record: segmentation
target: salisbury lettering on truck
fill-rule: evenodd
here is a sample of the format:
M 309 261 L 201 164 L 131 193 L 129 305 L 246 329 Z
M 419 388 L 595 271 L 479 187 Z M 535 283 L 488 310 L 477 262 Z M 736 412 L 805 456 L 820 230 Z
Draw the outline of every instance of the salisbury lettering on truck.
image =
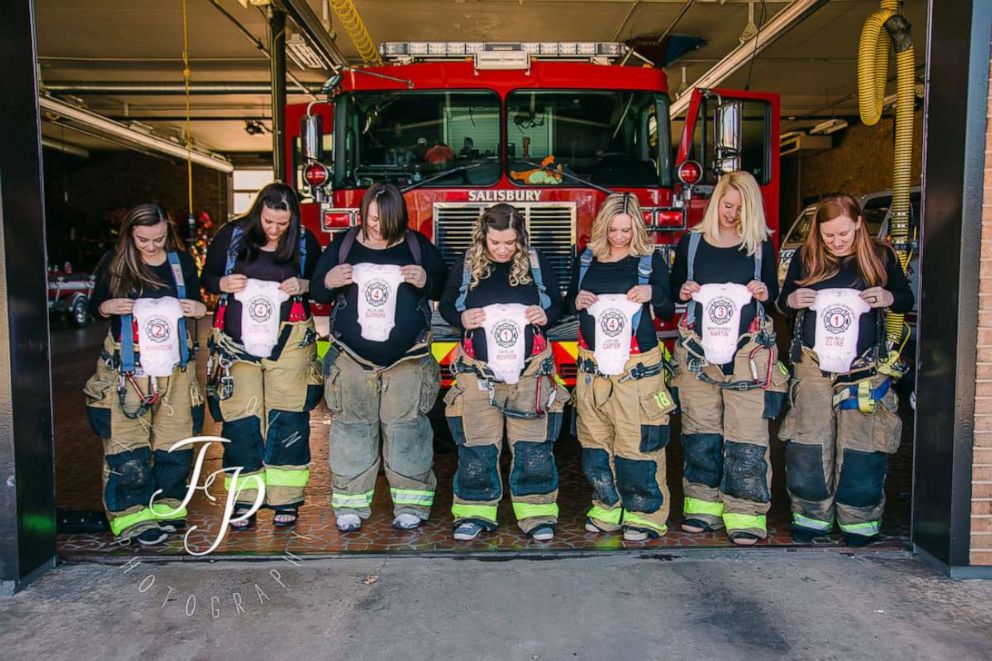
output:
M 531 241 L 552 263 L 566 287 L 573 262 L 589 240 L 591 226 L 601 201 L 611 192 L 635 193 L 657 249 L 667 254 L 687 229 L 700 221 L 717 176 L 732 169 L 750 170 L 761 186 L 770 226 L 778 227 L 778 95 L 727 90 L 693 90 L 685 119 L 669 118 L 668 84 L 664 71 L 619 43 L 447 43 L 393 42 L 379 47 L 387 66 L 352 70 L 327 82 L 327 100 L 287 107 L 287 166 L 301 195 L 304 222 L 326 246 L 336 234 L 357 224 L 361 196 L 374 181 L 393 182 L 404 191 L 412 227 L 433 240 L 450 266 L 463 254 L 482 210 L 501 201 L 515 205 L 526 218 Z M 572 386 L 576 374 L 577 323 L 572 317 L 547 330 L 560 375 Z M 450 384 L 449 364 L 460 336 L 435 314 L 432 352 L 441 365 L 445 386 Z M 674 338 L 675 321 L 657 325 L 661 341 Z M 681 129 L 673 140 L 672 122 Z

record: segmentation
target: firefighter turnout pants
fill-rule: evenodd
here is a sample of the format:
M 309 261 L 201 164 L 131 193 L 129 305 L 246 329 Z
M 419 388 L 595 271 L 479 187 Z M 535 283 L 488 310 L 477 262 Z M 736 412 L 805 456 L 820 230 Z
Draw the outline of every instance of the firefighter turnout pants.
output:
M 440 369 L 425 343 L 413 348 L 410 353 L 388 367 L 377 366 L 358 357 L 340 343 L 334 343 L 325 358 L 325 399 L 332 417 L 329 439 L 329 460 L 332 477 L 331 505 L 336 514 L 353 513 L 364 519 L 369 518 L 380 464 L 384 466 L 395 514 L 410 513 L 426 521 L 430 513 L 436 488 L 436 479 L 433 469 L 433 431 L 427 415 L 435 403 L 440 387 Z
M 458 451 L 458 465 L 453 482 L 454 495 L 452 509 L 455 523 L 471 520 L 493 531 L 497 525 L 497 507 L 503 493 L 500 459 L 505 431 L 512 457 L 509 485 L 514 513 L 520 528 L 526 533 L 541 525 L 557 523 L 558 514 L 557 495 L 559 478 L 554 455 L 554 445 L 561 428 L 564 407 L 569 399 L 568 391 L 556 381 L 550 347 L 530 358 L 517 384 L 506 384 L 485 377 L 490 373 L 487 364 L 468 357 L 459 346 L 455 361 L 457 380 L 445 397 L 446 419 Z
M 593 490 L 593 503 L 586 516 L 604 532 L 618 531 L 622 526 L 639 529 L 654 535 L 666 534 L 670 500 L 666 479 L 666 448 L 670 440 L 669 413 L 676 408 L 664 382 L 661 350 L 657 347 L 645 353 L 631 356 L 620 375 L 608 376 L 596 373 L 594 352 L 584 349 L 579 352 L 579 371 L 575 388 L 578 439 L 581 446 L 583 471 Z M 643 368 L 651 375 L 638 376 Z
M 302 504 L 309 477 L 310 447 L 310 412 L 320 401 L 322 386 L 320 366 L 316 358 L 316 334 L 312 320 L 294 323 L 282 322 L 279 341 L 269 358 L 259 359 L 249 356 L 242 346 L 217 329 L 213 337 L 215 358 L 237 356 L 229 366 L 232 389 L 228 392 L 217 386 L 208 387 L 208 403 L 213 417 L 222 424 L 221 435 L 230 441 L 224 446 L 223 468 L 242 468 L 236 482 L 230 473 L 225 478 L 225 488 L 237 490 L 236 501 L 242 504 L 255 503 L 258 482 L 250 477 L 257 475 L 265 486 L 264 504 L 274 510 L 294 511 Z
M 902 424 L 897 412 L 898 400 L 885 375 L 877 374 L 863 381 L 874 412 L 865 413 L 858 408 L 857 385 L 835 385 L 835 375 L 821 373 L 810 350 L 804 350 L 802 361 L 795 364 L 790 392 L 791 408 L 779 430 L 779 438 L 786 442 L 786 462 L 787 486 L 791 501 L 794 526 L 822 534 L 830 533 L 836 521 L 842 532 L 870 537 L 879 534 L 884 505 L 884 486 L 889 455 L 897 451 L 900 443 Z M 838 393 L 846 388 L 851 396 L 843 403 L 834 403 Z
M 744 336 L 735 355 L 732 375 L 725 375 L 719 366 L 707 363 L 702 355 L 699 336 L 682 327 L 675 351 L 676 371 L 673 388 L 681 408 L 681 430 L 684 455 L 684 497 L 683 518 L 699 520 L 714 529 L 726 528 L 729 533 L 746 532 L 763 539 L 767 537 L 766 513 L 769 509 L 772 472 L 769 451 L 769 420 L 777 417 L 782 407 L 788 385 L 788 372 L 777 359 L 777 347 L 758 343 L 753 335 Z M 767 388 L 754 385 L 767 383 Z
M 103 475 L 103 501 L 112 532 L 120 537 L 132 537 L 163 520 L 181 520 L 187 517 L 185 509 L 175 512 L 185 497 L 193 452 L 192 448 L 170 451 L 173 445 L 201 432 L 203 421 L 203 398 L 195 373 L 195 361 L 192 356 L 185 370 L 177 365 L 170 376 L 155 378 L 144 376 L 135 377 L 134 384 L 146 394 L 157 388 L 160 397 L 138 416 L 142 401 L 133 384 L 122 380 L 116 366 L 121 346 L 107 335 L 95 372 L 84 387 L 90 424 L 103 441 L 104 454 Z M 151 505 L 151 497 L 160 490 L 159 494 Z

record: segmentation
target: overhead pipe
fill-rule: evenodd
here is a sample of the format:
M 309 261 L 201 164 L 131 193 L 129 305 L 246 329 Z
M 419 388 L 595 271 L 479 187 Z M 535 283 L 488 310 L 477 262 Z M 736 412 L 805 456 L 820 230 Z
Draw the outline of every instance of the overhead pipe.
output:
M 47 92 L 80 96 L 87 95 L 128 95 L 141 96 L 186 94 L 184 83 L 120 82 L 67 82 L 45 83 Z M 190 84 L 190 93 L 194 95 L 271 95 L 272 84 L 263 82 L 201 82 Z M 313 94 L 320 90 L 320 84 L 310 84 L 304 88 L 306 94 Z
M 383 62 L 376 47 L 371 38 L 362 18 L 352 0 L 330 0 L 331 6 L 365 64 L 375 66 L 381 66 Z
M 230 174 L 234 168 L 231 162 L 216 154 L 195 149 L 188 152 L 184 146 L 159 137 L 137 131 L 125 125 L 84 109 L 66 103 L 51 96 L 39 96 L 39 103 L 42 110 L 57 115 L 66 120 L 80 124 L 99 134 L 103 134 L 126 142 L 182 160 L 189 158 L 196 164 Z
M 910 239 L 910 189 L 912 166 L 915 94 L 915 58 L 909 22 L 900 12 L 899 0 L 881 0 L 879 9 L 868 18 L 863 27 L 859 44 L 858 81 L 859 111 L 863 124 L 873 126 L 880 120 L 885 103 L 885 95 L 888 73 L 890 41 L 895 52 L 896 72 L 895 146 L 894 151 L 891 216 L 889 227 L 889 236 L 903 270 L 907 269 L 912 253 Z M 905 335 L 904 315 L 889 312 L 886 316 L 887 335 L 891 342 L 898 343 Z
M 272 130 L 272 154 L 274 179 L 287 182 L 286 148 L 285 144 L 286 66 L 286 14 L 278 9 L 272 8 L 269 18 L 269 30 L 270 40 L 269 49 L 271 54 L 270 63 Z
M 757 35 L 736 48 L 691 84 L 689 88 L 711 88 L 718 85 L 796 25 L 827 4 L 827 0 L 795 0 L 762 25 Z M 692 94 L 683 94 L 671 103 L 669 116 L 676 117 L 687 111 Z
M 273 0 L 273 6 L 282 11 L 293 21 L 299 31 L 325 62 L 330 69 L 337 73 L 347 65 L 347 60 L 333 38 L 323 26 L 320 19 L 315 15 L 306 0 Z
M 89 151 L 80 147 L 44 136 L 42 136 L 41 141 L 42 146 L 50 149 L 83 158 L 88 158 L 90 154 Z

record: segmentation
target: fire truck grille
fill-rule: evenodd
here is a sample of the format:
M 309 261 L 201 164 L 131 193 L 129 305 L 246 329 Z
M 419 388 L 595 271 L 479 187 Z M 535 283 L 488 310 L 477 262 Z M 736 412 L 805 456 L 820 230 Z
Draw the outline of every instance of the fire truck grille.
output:
M 513 204 L 525 217 L 532 247 L 538 248 L 554 267 L 563 290 L 567 287 L 573 259 L 573 248 L 575 240 L 576 203 L 544 202 L 531 203 L 519 203 Z M 434 235 L 436 244 L 449 267 L 461 258 L 471 241 L 473 229 L 482 211 L 490 205 L 470 203 L 434 203 Z

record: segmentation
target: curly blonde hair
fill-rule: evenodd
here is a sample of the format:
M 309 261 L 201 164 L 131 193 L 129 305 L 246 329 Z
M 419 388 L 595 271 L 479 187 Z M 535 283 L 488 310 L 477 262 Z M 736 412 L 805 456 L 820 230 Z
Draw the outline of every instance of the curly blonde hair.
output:
M 516 251 L 513 257 L 509 281 L 511 286 L 525 285 L 532 282 L 528 252 L 529 246 L 525 220 L 518 210 L 510 204 L 502 203 L 493 206 L 483 212 L 473 231 L 472 243 L 466 254 L 466 265 L 471 275 L 469 289 L 474 289 L 482 280 L 492 276 L 492 262 L 489 257 L 486 242 L 486 237 L 489 229 L 500 231 L 512 228 L 516 233 Z
M 608 257 L 610 253 L 610 246 L 608 238 L 610 225 L 616 216 L 626 214 L 632 219 L 632 236 L 628 255 L 636 257 L 652 254 L 652 242 L 643 223 L 643 217 L 640 205 L 636 196 L 631 193 L 615 193 L 606 197 L 602 204 L 592 225 L 591 236 L 588 246 L 595 257 L 600 260 Z

